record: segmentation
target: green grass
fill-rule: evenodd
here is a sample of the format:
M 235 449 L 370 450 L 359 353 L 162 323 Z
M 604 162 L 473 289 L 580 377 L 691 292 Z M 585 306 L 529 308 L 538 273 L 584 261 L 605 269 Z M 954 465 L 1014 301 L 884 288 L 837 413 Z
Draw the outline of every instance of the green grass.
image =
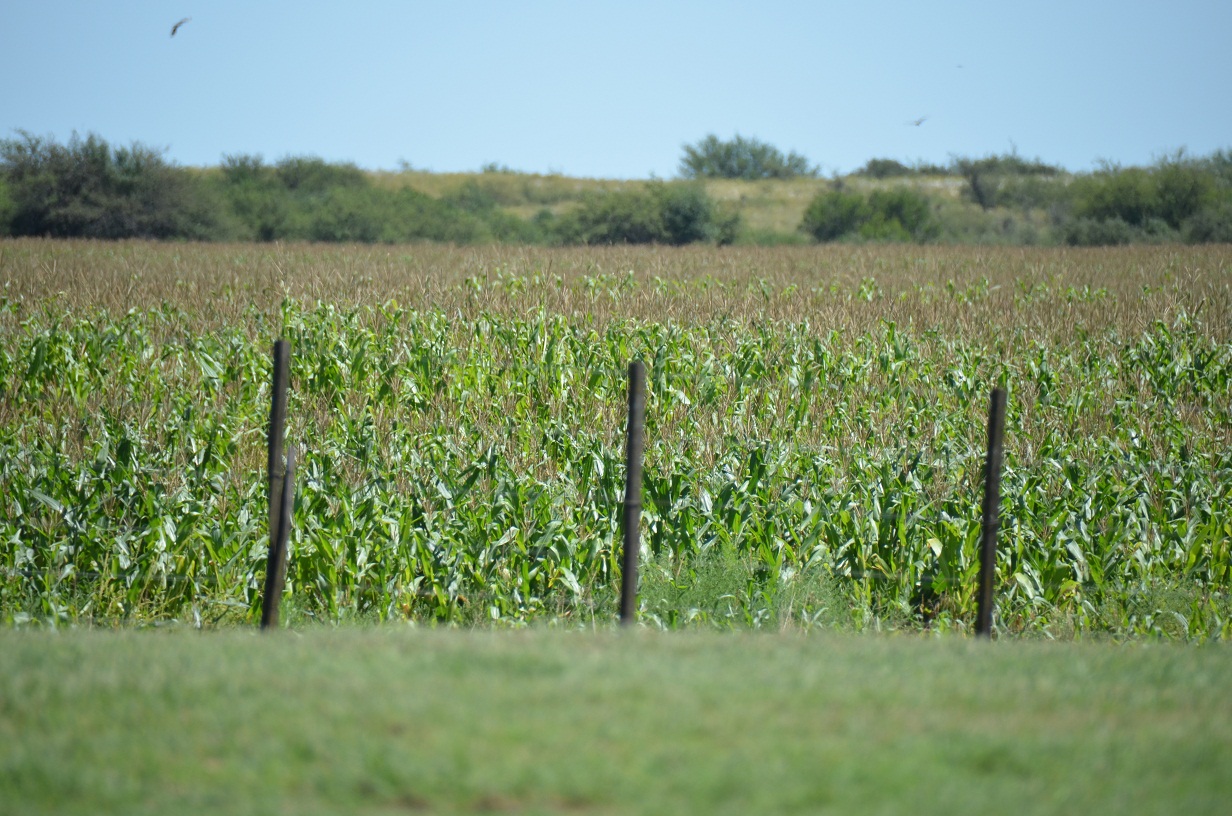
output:
M 383 628 L 306 631 L 265 638 L 254 633 L 126 632 L 0 633 L 0 814 L 333 813 L 649 813 L 1176 814 L 1226 813 L 1232 790 L 1232 708 L 1226 701 L 1232 651 L 1161 644 L 981 643 L 955 638 L 539 631 L 488 633 Z

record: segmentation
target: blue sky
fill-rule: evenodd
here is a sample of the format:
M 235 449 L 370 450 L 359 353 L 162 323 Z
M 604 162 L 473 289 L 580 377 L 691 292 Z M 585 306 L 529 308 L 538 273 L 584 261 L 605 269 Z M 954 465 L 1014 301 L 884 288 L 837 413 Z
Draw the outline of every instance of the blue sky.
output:
M 216 165 L 224 154 L 314 155 L 371 169 L 396 169 L 402 160 L 419 169 L 467 172 L 493 161 L 521 171 L 612 178 L 674 177 L 684 146 L 708 135 L 755 137 L 806 156 L 826 173 L 849 173 L 874 156 L 945 163 L 953 155 L 1017 152 L 1079 171 L 1102 161 L 1141 165 L 1182 147 L 1197 155 L 1232 146 L 1232 2 L 1222 0 L 1018 2 L 605 2 L 312 2 L 3 0 L 0 17 L 0 137 L 12 138 L 18 128 L 65 141 L 74 132 L 95 132 L 114 144 L 146 143 L 183 165 Z M 168 32 L 181 17 L 192 17 L 173 39 Z

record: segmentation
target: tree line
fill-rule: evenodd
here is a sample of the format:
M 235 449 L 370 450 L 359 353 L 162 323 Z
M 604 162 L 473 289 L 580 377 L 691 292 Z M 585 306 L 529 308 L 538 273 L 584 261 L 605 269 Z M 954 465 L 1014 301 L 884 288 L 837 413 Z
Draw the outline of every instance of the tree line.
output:
M 1201 158 L 1175 153 L 1148 167 L 1105 166 L 1080 175 L 1015 154 L 955 159 L 943 166 L 873 159 L 849 177 L 824 180 L 805 157 L 741 135 L 726 141 L 712 135 L 684 148 L 677 181 L 654 180 L 617 189 L 585 191 L 556 209 L 544 207 L 530 218 L 512 214 L 480 180 L 469 180 L 449 194 L 435 197 L 404 186 L 381 185 L 358 166 L 295 155 L 271 163 L 256 155 L 227 155 L 217 168 L 185 168 L 166 161 L 163 152 L 141 144 L 114 147 L 94 133 L 62 143 L 19 130 L 16 138 L 0 140 L 0 235 L 114 239 L 129 238 L 219 241 L 259 241 L 516 243 L 558 245 L 867 241 L 1100 245 L 1142 242 L 1232 242 L 1232 152 L 1222 150 Z M 716 201 L 705 185 L 714 179 L 789 180 L 808 178 L 819 188 L 793 234 L 769 235 L 746 230 L 736 206 Z

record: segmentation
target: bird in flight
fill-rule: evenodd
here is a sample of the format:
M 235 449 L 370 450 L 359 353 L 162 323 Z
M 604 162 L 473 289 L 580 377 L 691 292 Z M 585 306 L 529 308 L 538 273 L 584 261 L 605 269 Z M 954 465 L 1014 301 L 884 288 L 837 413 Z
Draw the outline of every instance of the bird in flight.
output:
M 918 127 L 922 125 L 928 118 L 928 116 L 923 116 L 911 121 L 906 123 L 909 126 L 913 126 Z
M 171 38 L 175 36 L 179 28 L 191 20 L 191 17 L 187 17 L 180 20 L 174 24 L 171 30 L 170 34 Z

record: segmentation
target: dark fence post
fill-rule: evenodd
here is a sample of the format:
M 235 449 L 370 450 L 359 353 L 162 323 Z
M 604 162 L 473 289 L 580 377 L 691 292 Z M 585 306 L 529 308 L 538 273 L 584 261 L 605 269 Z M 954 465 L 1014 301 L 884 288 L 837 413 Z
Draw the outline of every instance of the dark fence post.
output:
M 989 414 L 981 544 L 976 635 L 987 638 L 991 636 L 996 564 L 996 542 L 999 522 L 1000 500 L 1000 480 L 1003 456 L 1003 437 L 1006 403 L 1006 391 L 998 387 L 992 393 Z
M 626 485 L 623 512 L 623 524 L 624 528 L 620 616 L 621 625 L 630 625 L 635 621 L 637 601 L 637 571 L 640 548 L 639 535 L 641 504 L 645 392 L 645 371 L 642 361 L 634 361 L 628 367 L 628 417 L 626 437 Z
M 293 517 L 295 470 L 295 448 L 292 444 L 287 450 L 287 458 L 286 471 L 279 503 L 279 515 L 276 536 L 269 552 L 262 611 L 262 629 L 277 628 L 280 603 L 285 581 L 288 543 Z
M 278 546 L 279 525 L 282 513 L 282 500 L 286 469 L 283 458 L 283 447 L 289 383 L 289 343 L 283 339 L 274 343 L 273 355 L 272 398 L 268 433 L 268 461 L 267 465 L 268 481 L 269 533 L 269 555 L 266 579 L 266 592 L 263 602 L 262 626 L 266 628 L 266 621 L 269 615 L 271 573 L 276 571 L 269 568 L 275 565 Z M 277 614 L 275 606 L 274 619 L 276 623 Z

